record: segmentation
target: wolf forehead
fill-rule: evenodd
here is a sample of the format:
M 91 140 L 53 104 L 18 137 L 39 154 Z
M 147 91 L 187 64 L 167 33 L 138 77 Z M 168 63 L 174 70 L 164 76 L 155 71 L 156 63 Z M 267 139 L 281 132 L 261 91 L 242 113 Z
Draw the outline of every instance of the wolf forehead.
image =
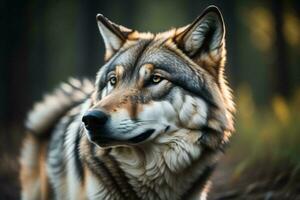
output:
M 204 95 L 207 100 L 212 101 L 212 98 L 205 86 L 207 79 L 211 79 L 210 75 L 203 69 L 197 66 L 178 50 L 172 41 L 172 33 L 168 31 L 168 34 L 160 35 L 151 37 L 147 33 L 147 39 L 143 38 L 136 40 L 130 41 L 121 48 L 100 70 L 97 77 L 97 85 L 101 91 L 106 85 L 110 73 L 114 72 L 122 83 L 136 82 L 145 77 L 148 72 L 148 75 L 157 71 L 163 73 L 164 77 L 170 81 L 175 85 L 183 88 L 188 91 L 197 95 Z
M 223 69 L 226 58 L 225 41 L 225 28 L 222 16 L 218 8 L 211 6 L 206 9 L 200 16 L 190 24 L 179 28 L 175 28 L 165 32 L 156 34 L 150 33 L 143 33 L 118 25 L 101 15 L 97 15 L 97 19 L 98 27 L 105 45 L 105 62 L 104 66 L 100 68 L 96 81 L 97 91 L 103 98 L 107 92 L 101 94 L 102 90 L 113 92 L 112 88 L 119 89 L 119 86 L 125 86 L 129 89 L 140 85 L 143 87 L 135 88 L 142 92 L 145 85 L 137 83 L 152 74 L 157 73 L 171 84 L 172 88 L 178 86 L 184 89 L 185 91 L 201 97 L 209 103 L 220 106 L 224 100 L 222 94 L 227 89 L 224 83 Z M 112 76 L 113 72 L 118 83 L 113 87 L 108 87 L 108 82 Z M 161 83 L 160 88 L 165 85 Z

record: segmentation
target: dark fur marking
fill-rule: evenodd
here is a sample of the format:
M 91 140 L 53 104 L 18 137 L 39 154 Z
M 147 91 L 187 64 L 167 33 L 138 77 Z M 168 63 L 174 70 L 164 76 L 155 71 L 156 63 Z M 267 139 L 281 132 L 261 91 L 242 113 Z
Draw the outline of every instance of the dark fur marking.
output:
M 54 176 L 60 177 L 63 175 L 65 168 L 65 160 L 63 155 L 61 154 L 54 156 L 50 156 L 50 153 L 59 148 L 62 151 L 64 151 L 65 147 L 64 145 L 66 136 L 67 128 L 73 121 L 75 117 L 75 115 L 70 115 L 72 116 L 68 116 L 67 121 L 64 123 L 61 121 L 56 125 L 51 136 L 50 141 L 47 152 L 47 164 L 49 164 L 54 173 Z M 51 158 L 51 163 L 50 161 Z
M 145 40 L 145 42 L 144 46 L 140 50 L 136 56 L 136 59 L 132 67 L 135 68 L 137 67 L 137 65 L 141 59 L 143 54 L 147 48 L 148 47 L 149 47 L 151 43 L 153 40 L 154 39 L 149 39 L 151 40 Z M 132 77 L 131 75 L 130 77 Z
M 192 77 L 194 77 L 194 73 L 198 73 L 194 70 L 196 69 L 191 68 L 189 63 L 177 52 L 175 51 L 171 48 L 165 45 L 165 49 L 170 53 L 174 55 L 183 62 L 182 65 L 186 66 L 178 69 L 184 69 L 186 73 L 182 72 L 179 73 L 180 77 L 187 77 L 183 80 L 177 82 L 178 85 L 191 92 L 205 99 L 211 106 L 218 107 L 209 91 L 206 87 L 206 85 L 205 81 L 199 80 L 199 78 L 197 75 L 198 80 L 193 80 Z M 175 67 L 158 64 L 156 64 L 158 67 L 170 73 L 170 70 L 173 74 L 174 72 L 174 68 Z M 178 50 L 183 52 L 186 56 L 186 52 L 185 54 L 182 49 L 178 49 Z M 206 71 L 208 71 L 204 68 L 201 68 Z M 199 82 L 196 85 L 195 82 Z M 169 62 L 165 62 L 166 63 L 171 63 Z M 186 69 L 189 69 L 188 72 Z M 194 83 L 193 85 L 190 83 Z M 161 62 L 161 63 L 165 63 L 163 62 Z M 195 63 L 195 64 L 199 65 L 196 63 Z M 188 87 L 183 87 L 186 86 Z
M 138 96 L 134 95 L 135 96 L 131 96 L 130 100 L 132 101 L 130 101 L 131 105 L 131 112 L 130 112 L 132 116 L 131 117 L 131 118 L 136 119 L 137 117 L 137 110 L 138 106 L 137 106 L 139 101 L 138 98 Z
M 109 29 L 110 31 L 116 35 L 123 41 L 125 41 L 128 34 L 128 33 L 123 34 L 123 33 L 118 26 L 118 25 L 115 24 L 109 21 L 107 18 L 100 14 L 98 14 L 96 18 L 105 25 L 105 27 Z M 115 48 L 114 50 L 116 50 Z
M 128 199 L 138 199 L 137 195 L 136 197 L 136 193 L 133 189 L 129 182 L 129 181 L 124 172 L 120 167 L 118 162 L 114 159 L 114 157 L 109 154 L 107 154 L 107 158 L 106 162 L 112 163 L 111 164 L 111 165 L 115 166 L 109 169 L 114 170 L 114 172 L 112 172 L 114 176 L 117 180 L 116 181 L 120 188 L 123 195 L 124 196 Z
M 107 188 L 116 188 L 119 193 L 125 195 L 122 193 L 122 189 L 119 186 L 117 182 L 109 170 L 109 169 L 104 162 L 95 155 L 95 148 L 97 148 L 95 144 L 90 143 L 90 155 L 92 160 L 91 161 L 87 160 L 86 161 L 90 170 L 101 180 L 105 180 L 102 178 L 108 179 L 110 183 L 108 183 L 105 181 L 103 181 L 103 183 L 106 187 Z M 105 156 L 107 156 L 106 154 Z
M 79 129 L 80 129 L 77 133 L 75 141 L 74 152 L 75 165 L 77 173 L 78 176 L 82 183 L 84 182 L 82 181 L 84 177 L 83 168 L 83 164 L 80 157 L 80 150 L 79 145 L 80 147 L 80 141 L 82 137 L 81 138 L 82 134 L 82 126 L 80 126 Z
M 138 68 L 136 67 L 139 62 L 142 56 L 145 51 L 149 46 L 153 40 L 147 40 L 143 47 L 138 53 L 136 56 L 136 59 L 133 65 L 132 64 L 133 69 L 137 68 L 137 69 L 140 69 Z M 133 96 L 133 98 L 131 98 L 131 102 L 132 118 L 136 118 L 137 114 L 137 102 L 139 102 L 139 97 L 137 96 Z M 132 70 L 132 73 L 127 77 L 131 77 L 131 80 L 134 75 L 134 73 L 136 70 Z
M 205 168 L 203 173 L 197 178 L 189 189 L 182 195 L 181 199 L 184 200 L 189 198 L 191 194 L 195 194 L 196 192 L 203 191 L 204 188 L 208 181 L 208 180 L 212 174 L 215 168 L 215 165 L 211 165 L 213 166 L 208 166 Z
M 209 149 L 214 150 L 221 148 L 221 146 L 223 139 L 223 132 L 221 132 L 210 127 L 206 126 L 205 126 L 201 128 L 201 130 L 203 133 L 203 134 L 199 140 L 202 144 L 204 146 Z

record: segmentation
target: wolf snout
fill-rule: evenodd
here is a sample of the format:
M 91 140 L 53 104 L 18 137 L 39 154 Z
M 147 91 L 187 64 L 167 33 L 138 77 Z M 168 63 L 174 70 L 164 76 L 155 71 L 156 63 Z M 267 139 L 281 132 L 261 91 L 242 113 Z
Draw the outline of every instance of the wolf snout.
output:
M 92 131 L 96 130 L 104 126 L 107 121 L 109 117 L 106 113 L 100 110 L 92 110 L 85 113 L 85 114 L 82 118 L 82 122 L 84 123 L 87 130 Z

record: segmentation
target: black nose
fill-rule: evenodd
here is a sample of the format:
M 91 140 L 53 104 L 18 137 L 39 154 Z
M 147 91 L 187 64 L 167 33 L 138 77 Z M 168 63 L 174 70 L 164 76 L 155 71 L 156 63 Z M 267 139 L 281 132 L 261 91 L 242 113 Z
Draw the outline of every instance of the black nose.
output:
M 98 110 L 90 110 L 92 111 L 88 111 L 83 117 L 82 120 L 85 125 L 86 129 L 90 131 L 95 130 L 102 127 L 106 122 L 108 120 L 108 116 L 105 112 Z

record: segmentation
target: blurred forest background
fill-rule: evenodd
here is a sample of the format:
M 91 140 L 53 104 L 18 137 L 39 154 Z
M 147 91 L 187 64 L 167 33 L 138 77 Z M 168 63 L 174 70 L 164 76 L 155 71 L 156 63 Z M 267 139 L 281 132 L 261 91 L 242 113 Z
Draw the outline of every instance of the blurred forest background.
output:
M 244 194 L 251 199 L 291 199 L 299 197 L 300 193 L 300 39 L 300 0 L 240 0 L 140 0 L 92 0 L 88 1 L 70 0 L 57 1 L 53 0 L 26 0 L 12 1 L 4 0 L 0 2 L 1 10 L 0 57 L 0 199 L 15 199 L 19 198 L 18 171 L 18 158 L 20 143 L 23 134 L 23 121 L 33 102 L 42 98 L 43 94 L 71 76 L 94 78 L 97 71 L 103 62 L 104 46 L 99 34 L 95 19 L 96 13 L 102 13 L 114 22 L 142 31 L 158 32 L 185 25 L 193 21 L 205 7 L 212 4 L 217 5 L 222 11 L 227 29 L 227 43 L 228 57 L 226 69 L 230 84 L 234 90 L 235 100 L 237 104 L 236 125 L 236 132 L 232 142 L 214 176 L 214 184 L 211 199 L 233 199 Z

